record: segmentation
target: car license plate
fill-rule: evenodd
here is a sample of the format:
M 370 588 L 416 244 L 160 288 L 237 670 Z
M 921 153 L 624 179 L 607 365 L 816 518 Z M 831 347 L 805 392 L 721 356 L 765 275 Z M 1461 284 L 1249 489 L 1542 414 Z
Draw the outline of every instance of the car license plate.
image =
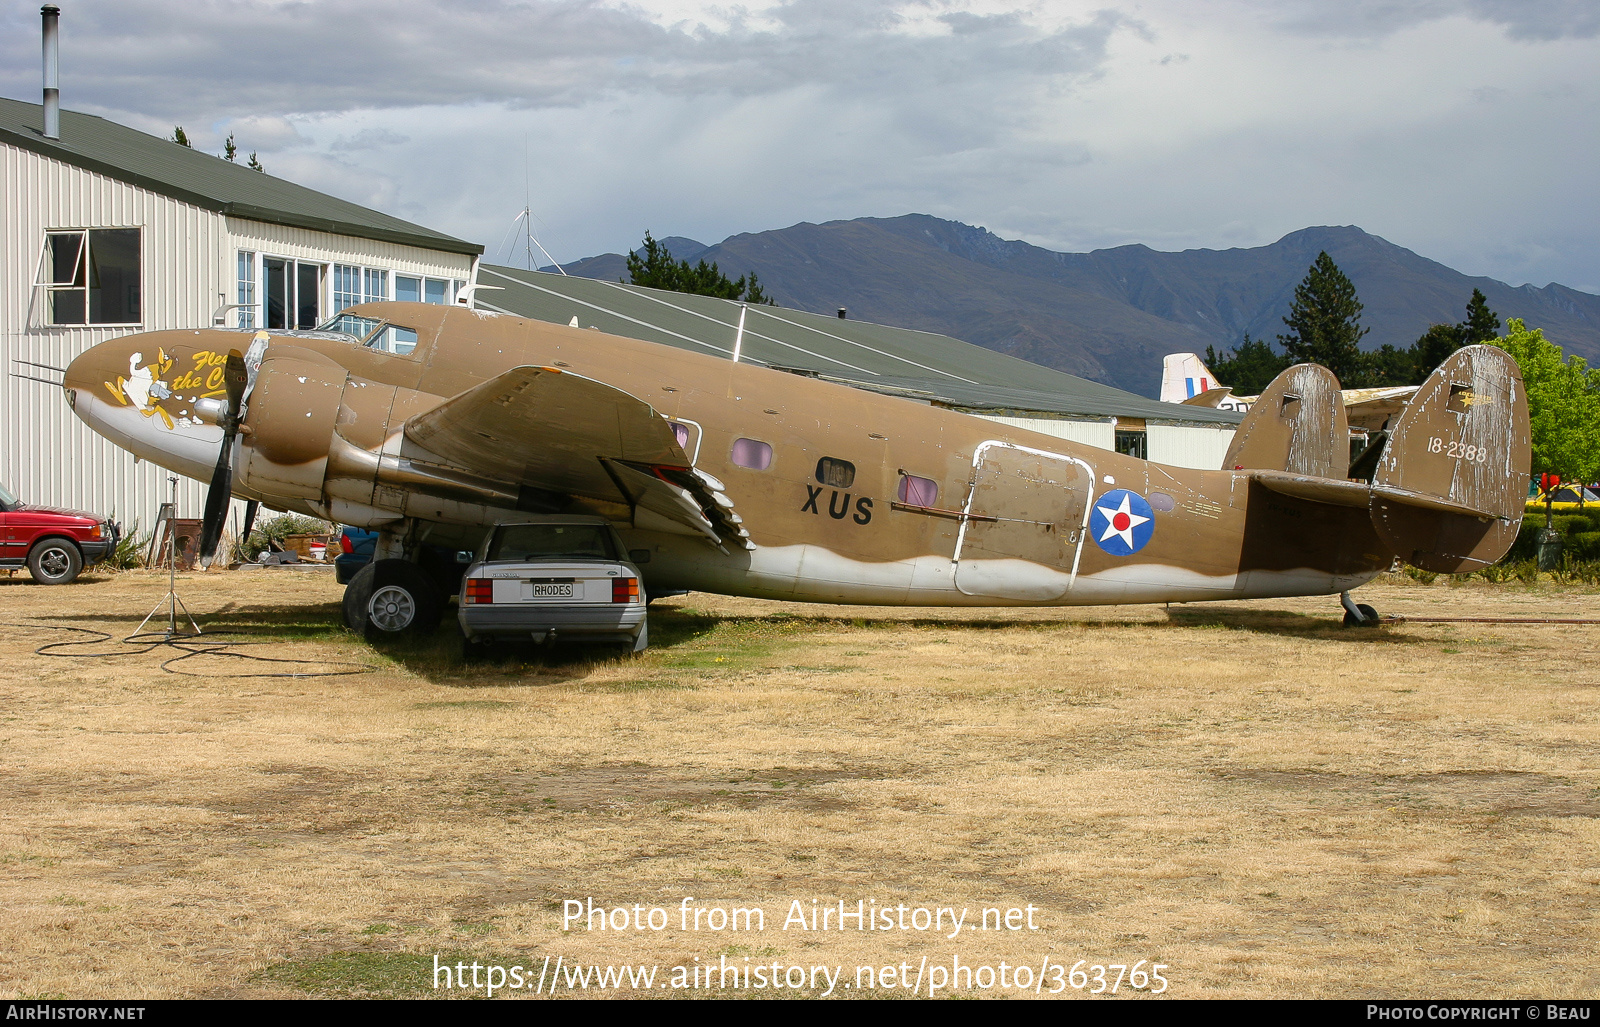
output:
M 574 583 L 530 583 L 526 586 L 528 590 L 528 598 L 533 599 L 564 598 L 572 598 L 574 594 Z

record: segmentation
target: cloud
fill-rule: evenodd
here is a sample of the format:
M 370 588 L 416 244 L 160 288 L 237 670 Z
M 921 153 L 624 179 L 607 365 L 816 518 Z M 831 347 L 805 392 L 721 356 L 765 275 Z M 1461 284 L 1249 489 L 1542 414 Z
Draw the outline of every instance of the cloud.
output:
M 138 113 L 287 114 L 490 102 L 534 108 L 577 106 L 600 98 L 653 93 L 759 95 L 816 83 L 852 95 L 885 94 L 915 87 L 938 88 L 982 74 L 996 81 L 1092 73 L 1104 59 L 1107 39 L 1130 18 L 1104 11 L 1059 29 L 1036 24 L 1021 9 L 982 13 L 961 9 L 921 8 L 922 20 L 908 19 L 900 0 L 791 0 L 754 19 L 733 11 L 719 30 L 698 21 L 665 25 L 638 8 L 565 0 L 492 0 L 471 5 L 434 0 L 368 1 L 316 6 L 258 1 L 181 4 L 167 0 L 90 0 L 62 15 L 62 94 L 73 102 Z M 14 10 L 4 19 L 0 84 L 11 95 L 29 95 L 37 84 L 21 69 L 37 64 L 37 26 Z M 910 31 L 912 24 L 940 26 L 941 32 Z

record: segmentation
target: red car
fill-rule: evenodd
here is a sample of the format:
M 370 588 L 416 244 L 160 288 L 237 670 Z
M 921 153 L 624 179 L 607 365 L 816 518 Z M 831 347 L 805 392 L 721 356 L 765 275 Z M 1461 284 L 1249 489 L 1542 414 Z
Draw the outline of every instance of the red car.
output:
M 26 566 L 34 580 L 43 584 L 65 584 L 75 580 L 83 568 L 100 563 L 115 550 L 118 539 L 116 525 L 85 512 L 22 504 L 10 491 L 0 484 L 0 569 L 13 569 Z

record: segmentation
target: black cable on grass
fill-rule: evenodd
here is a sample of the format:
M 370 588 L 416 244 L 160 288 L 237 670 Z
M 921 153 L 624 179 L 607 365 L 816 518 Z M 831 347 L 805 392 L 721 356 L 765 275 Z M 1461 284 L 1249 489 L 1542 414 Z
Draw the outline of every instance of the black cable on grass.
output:
M 377 667 L 345 661 L 325 661 L 263 656 L 231 650 L 237 647 L 275 644 L 266 642 L 208 640 L 224 635 L 244 635 L 238 631 L 212 631 L 201 634 L 149 632 L 127 636 L 118 643 L 129 648 L 106 651 L 71 651 L 71 647 L 98 645 L 115 638 L 111 632 L 63 625 L 8 623 L 0 627 L 69 632 L 92 636 L 84 640 L 47 643 L 33 650 L 37 656 L 65 658 L 110 658 L 144 655 L 164 647 L 180 650 L 181 654 L 163 661 L 160 666 L 165 672 L 187 676 L 222 678 L 309 678 L 329 676 L 348 676 L 373 672 Z M 178 669 L 171 665 L 198 656 L 215 656 L 272 664 L 338 666 L 347 669 L 312 672 L 281 672 L 246 674 L 223 674 Z

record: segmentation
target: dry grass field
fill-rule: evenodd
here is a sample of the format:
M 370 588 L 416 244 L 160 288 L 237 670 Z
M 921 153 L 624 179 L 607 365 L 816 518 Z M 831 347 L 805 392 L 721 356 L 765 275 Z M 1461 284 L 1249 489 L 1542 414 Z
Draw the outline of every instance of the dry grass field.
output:
M 652 648 L 640 657 L 531 648 L 463 667 L 449 623 L 431 642 L 377 653 L 342 630 L 331 574 L 259 571 L 180 576 L 179 592 L 204 625 L 250 633 L 248 653 L 311 662 L 271 664 L 205 654 L 162 668 L 179 650 L 140 651 L 111 642 L 63 647 L 106 657 L 36 655 L 39 646 L 82 639 L 51 625 L 129 634 L 167 589 L 165 576 L 132 571 L 54 589 L 0 577 L 0 990 L 14 997 L 461 996 L 433 988 L 433 958 L 500 965 L 658 964 L 657 996 L 773 995 L 773 990 L 661 989 L 675 966 L 844 966 L 837 996 L 909 993 L 897 975 L 851 989 L 858 965 L 1025 967 L 1157 963 L 1178 997 L 1591 996 L 1600 991 L 1599 625 L 1410 624 L 1344 631 L 1335 598 L 1096 610 L 893 610 L 794 605 L 691 595 L 652 606 Z M 1360 590 L 1384 614 L 1600 617 L 1600 594 L 1552 585 L 1420 584 L 1398 578 Z M 793 901 L 968 909 L 967 931 L 782 929 Z M 662 907 L 663 931 L 562 931 L 563 901 L 590 897 L 606 907 Z M 683 930 L 678 911 L 761 907 L 765 931 Z M 1037 929 L 972 931 L 981 910 L 1031 906 Z M 338 669 L 343 662 L 374 668 L 353 676 L 285 678 L 244 675 Z M 1034 990 L 960 985 L 947 993 L 1018 997 Z

